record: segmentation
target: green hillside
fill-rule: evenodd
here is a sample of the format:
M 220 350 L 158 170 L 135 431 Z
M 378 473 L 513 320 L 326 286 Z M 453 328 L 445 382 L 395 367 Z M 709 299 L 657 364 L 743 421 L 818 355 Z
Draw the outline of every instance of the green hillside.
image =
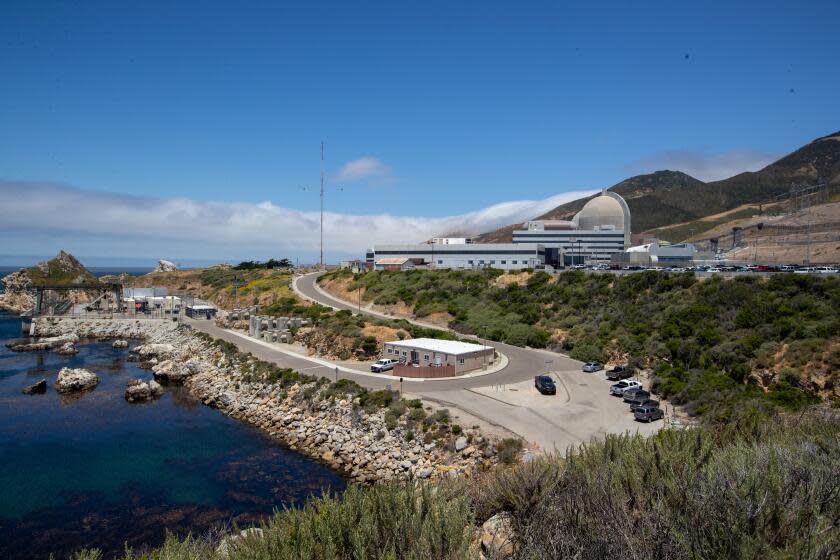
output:
M 821 399 L 840 399 L 840 278 L 784 274 L 767 278 L 747 276 L 698 280 L 693 273 L 673 274 L 652 271 L 623 276 L 566 272 L 554 278 L 543 271 L 514 277 L 503 283 L 502 271 L 417 270 L 409 272 L 372 272 L 356 275 L 348 289 L 362 288 L 363 299 L 386 306 L 402 302 L 418 317 L 444 313 L 451 317 L 450 326 L 460 332 L 520 346 L 548 347 L 563 351 L 580 360 L 625 361 L 652 371 L 654 391 L 694 414 L 726 417 L 745 403 L 796 410 Z M 338 270 L 321 278 L 349 277 L 352 273 Z

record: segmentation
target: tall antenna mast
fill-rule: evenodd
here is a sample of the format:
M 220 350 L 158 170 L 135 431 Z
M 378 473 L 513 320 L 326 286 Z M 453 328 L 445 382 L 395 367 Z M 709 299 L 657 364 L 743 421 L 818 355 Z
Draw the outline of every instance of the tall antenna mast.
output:
M 320 178 L 320 268 L 324 269 L 323 241 L 323 229 L 324 207 L 324 144 L 322 140 L 321 145 L 321 155 Z

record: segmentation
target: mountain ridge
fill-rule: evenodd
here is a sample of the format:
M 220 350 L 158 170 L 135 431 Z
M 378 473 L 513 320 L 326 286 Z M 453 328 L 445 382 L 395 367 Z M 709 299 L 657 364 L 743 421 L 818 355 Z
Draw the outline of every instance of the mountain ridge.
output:
M 639 234 L 653 229 L 698 219 L 729 210 L 748 203 L 759 204 L 782 198 L 790 192 L 791 184 L 815 184 L 824 182 L 831 186 L 840 185 L 840 130 L 813 140 L 756 172 L 744 172 L 722 180 L 704 182 L 678 170 L 662 170 L 630 177 L 607 188 L 625 198 L 632 214 L 632 234 Z M 533 219 L 571 219 L 592 197 L 586 197 L 563 204 Z M 478 243 L 501 243 L 512 241 L 512 232 L 521 224 L 512 224 L 474 237 Z

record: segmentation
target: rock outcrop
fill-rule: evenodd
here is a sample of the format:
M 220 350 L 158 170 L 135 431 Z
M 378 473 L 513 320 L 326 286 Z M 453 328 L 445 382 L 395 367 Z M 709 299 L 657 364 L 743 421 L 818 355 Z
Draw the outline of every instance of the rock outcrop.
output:
M 0 294 L 0 309 L 20 314 L 30 310 L 34 307 L 35 301 L 35 296 L 31 280 L 25 268 L 7 275 L 0 280 L 4 286 L 4 293 Z
M 19 270 L 6 276 L 1 280 L 5 288 L 5 293 L 0 294 L 0 308 L 16 313 L 23 313 L 31 310 L 35 304 L 35 292 L 34 287 L 39 284 L 67 284 L 98 283 L 96 277 L 92 274 L 74 257 L 62 250 L 56 257 L 39 263 L 35 266 Z M 86 293 L 81 290 L 72 290 L 62 295 L 75 303 L 90 301 Z
M 178 268 L 176 264 L 170 261 L 161 259 L 158 262 L 153 272 L 170 272 L 178 270 Z
M 96 387 L 100 383 L 100 378 L 92 371 L 82 368 L 69 368 L 65 367 L 60 370 L 55 385 L 55 390 L 60 393 L 69 393 L 90 390 Z
M 79 337 L 74 333 L 69 333 L 56 336 L 44 337 L 39 339 L 34 342 L 16 342 L 8 343 L 7 347 L 16 352 L 39 351 L 66 348 L 67 353 L 71 354 L 76 352 L 71 351 L 71 346 L 75 349 L 75 343 L 79 342 Z
M 112 347 L 115 348 L 127 348 L 128 346 L 128 341 L 127 341 L 123 339 L 117 339 L 112 342 Z
M 161 385 L 154 380 L 146 381 L 137 379 L 133 379 L 128 381 L 125 393 L 125 399 L 129 402 L 145 402 L 160 397 L 163 393 L 163 389 Z
M 38 394 L 44 394 L 47 389 L 47 383 L 46 379 L 42 379 L 36 383 L 27 387 L 22 390 L 23 394 L 31 395 Z
M 146 364 L 150 364 L 157 379 L 181 383 L 206 405 L 216 408 L 229 416 L 251 424 L 299 451 L 345 473 L 355 481 L 430 479 L 471 475 L 478 470 L 487 468 L 496 462 L 496 455 L 487 451 L 493 448 L 475 430 L 464 435 L 472 443 L 456 453 L 451 437 L 439 440 L 419 441 L 407 420 L 385 421 L 389 408 L 365 408 L 357 396 L 339 393 L 325 380 L 306 379 L 286 384 L 260 372 L 263 367 L 253 356 L 228 352 L 194 333 L 191 329 L 167 321 L 115 319 L 77 320 L 67 318 L 55 320 L 36 319 L 35 331 L 43 335 L 75 332 L 87 338 L 144 338 L 146 343 L 131 350 Z M 146 392 L 142 387 L 128 391 L 125 398 L 145 398 Z

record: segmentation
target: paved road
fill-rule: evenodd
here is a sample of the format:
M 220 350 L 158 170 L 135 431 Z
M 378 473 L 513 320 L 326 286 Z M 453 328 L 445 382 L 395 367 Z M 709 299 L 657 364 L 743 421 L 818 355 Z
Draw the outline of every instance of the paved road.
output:
M 406 391 L 435 399 L 505 427 L 543 448 L 564 450 L 568 446 L 588 441 L 593 437 L 609 433 L 640 430 L 645 433 L 655 431 L 661 424 L 641 425 L 634 422 L 626 404 L 608 394 L 609 383 L 602 373 L 588 374 L 581 372 L 582 363 L 562 355 L 544 350 L 523 348 L 501 343 L 491 344 L 508 357 L 509 363 L 507 367 L 495 373 L 477 377 L 442 381 L 428 380 L 418 385 L 406 386 Z M 316 289 L 315 282 L 320 273 L 312 273 L 295 278 L 293 288 L 303 297 L 334 308 L 358 312 L 358 307 Z M 557 397 L 541 396 L 533 387 L 533 376 L 549 370 L 558 382 L 559 389 Z M 362 314 L 383 316 L 362 307 Z

